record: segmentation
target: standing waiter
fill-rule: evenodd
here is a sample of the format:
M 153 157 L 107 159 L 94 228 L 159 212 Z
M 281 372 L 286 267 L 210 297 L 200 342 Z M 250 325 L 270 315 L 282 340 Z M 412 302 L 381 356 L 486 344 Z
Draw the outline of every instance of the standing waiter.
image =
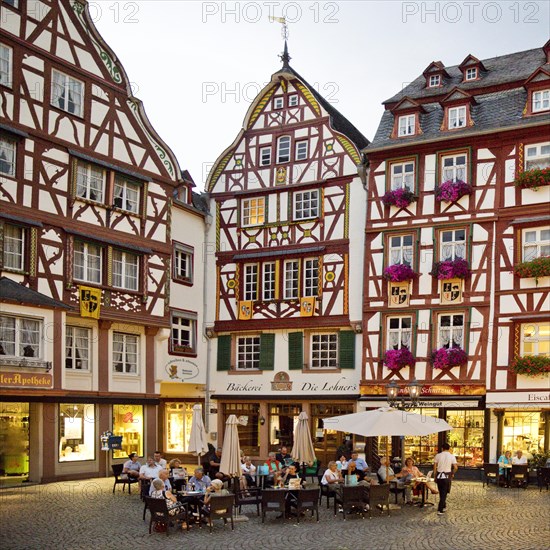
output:
M 446 499 L 450 489 L 451 480 L 458 468 L 456 457 L 451 453 L 449 444 L 445 443 L 441 446 L 442 451 L 435 456 L 434 461 L 434 476 L 439 490 L 440 496 L 438 510 L 438 515 L 444 514 L 446 510 Z

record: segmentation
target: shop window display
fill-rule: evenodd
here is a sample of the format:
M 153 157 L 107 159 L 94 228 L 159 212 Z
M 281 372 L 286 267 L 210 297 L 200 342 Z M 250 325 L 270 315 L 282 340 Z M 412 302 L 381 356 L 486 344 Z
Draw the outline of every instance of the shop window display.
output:
M 454 429 L 448 434 L 448 440 L 453 452 L 457 459 L 459 466 L 470 467 L 481 467 L 483 463 L 484 423 L 484 412 L 476 410 L 454 410 L 446 412 L 446 420 Z
M 434 433 L 427 436 L 407 436 L 404 438 L 405 458 L 412 457 L 417 465 L 429 465 L 433 464 L 433 457 L 439 452 L 438 443 L 438 434 Z M 413 409 L 409 412 L 439 418 L 439 410 L 435 408 L 423 408 L 421 409 Z
M 70 462 L 91 460 L 95 460 L 95 406 L 92 404 L 59 404 L 59 462 Z
M 127 458 L 131 453 L 136 452 L 140 457 L 144 456 L 143 447 L 143 405 L 138 405 L 127 404 L 123 405 L 113 405 L 113 434 L 117 436 L 122 436 L 122 448 L 113 450 L 113 458 Z
M 231 414 L 236 415 L 239 421 L 238 429 L 240 446 L 245 455 L 252 455 L 257 456 L 259 453 L 259 411 L 260 407 L 258 403 L 223 403 L 223 419 L 224 425 Z
M 269 404 L 270 448 L 271 451 L 276 451 L 282 446 L 292 447 L 294 431 L 296 425 L 298 421 L 298 417 L 301 411 L 301 404 Z
M 544 416 L 539 412 L 534 411 L 523 412 L 505 412 L 503 423 L 503 444 L 502 453 L 509 450 L 513 453 L 520 449 L 526 454 L 528 458 L 534 453 L 540 453 L 544 451 L 544 441 L 545 423 Z
M 183 453 L 188 451 L 193 411 L 193 403 L 177 402 L 166 402 L 165 407 L 166 443 L 165 448 L 168 453 Z
M 27 476 L 29 471 L 29 403 L 8 402 L 0 403 L 0 476 Z

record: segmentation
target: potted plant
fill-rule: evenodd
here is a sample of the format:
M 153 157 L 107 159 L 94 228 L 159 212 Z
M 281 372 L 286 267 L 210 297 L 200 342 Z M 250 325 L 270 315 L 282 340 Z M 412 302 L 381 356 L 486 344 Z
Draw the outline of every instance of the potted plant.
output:
M 545 168 L 535 168 L 519 172 L 516 176 L 514 182 L 517 187 L 528 189 L 538 190 L 539 187 L 550 184 L 550 166 Z
M 388 369 L 393 370 L 398 370 L 402 368 L 407 366 L 412 367 L 416 364 L 416 360 L 410 350 L 406 348 L 387 350 L 384 356 L 383 360 L 384 364 Z
M 527 355 L 525 356 L 516 356 L 510 366 L 510 370 L 515 373 L 524 375 L 530 377 L 542 376 L 550 372 L 550 357 L 540 355 L 538 356 Z
M 398 189 L 386 192 L 382 199 L 383 204 L 387 206 L 395 206 L 399 208 L 404 208 L 408 206 L 413 202 L 417 201 L 417 197 L 409 189 L 403 188 Z
M 434 263 L 432 270 L 430 272 L 431 275 L 439 280 L 457 278 L 466 279 L 470 274 L 469 265 L 467 261 L 461 258 L 458 258 L 454 260 L 446 260 Z
M 416 272 L 407 264 L 395 264 L 385 268 L 383 274 L 383 278 L 391 282 L 400 282 L 412 280 L 418 276 Z
M 550 256 L 542 256 L 526 262 L 519 263 L 514 266 L 514 273 L 521 278 L 528 278 L 533 277 L 538 282 L 538 277 L 550 276 Z
M 434 369 L 443 369 L 466 365 L 468 361 L 468 356 L 466 352 L 460 348 L 454 347 L 456 348 L 440 348 L 434 351 L 431 356 L 432 365 Z
M 461 180 L 454 181 L 449 180 L 444 182 L 435 189 L 435 199 L 438 201 L 455 202 L 463 196 L 471 194 L 473 190 L 471 185 Z

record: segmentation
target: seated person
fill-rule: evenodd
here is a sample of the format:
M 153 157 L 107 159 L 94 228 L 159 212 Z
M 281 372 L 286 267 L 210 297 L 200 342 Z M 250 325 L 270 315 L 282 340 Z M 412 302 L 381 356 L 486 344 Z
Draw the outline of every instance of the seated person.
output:
M 517 450 L 516 455 L 516 456 L 512 458 L 512 464 L 515 465 L 527 465 L 528 461 L 527 457 L 523 455 L 523 451 L 521 450 Z
M 365 477 L 369 470 L 368 465 L 364 459 L 359 457 L 358 451 L 354 450 L 351 456 L 351 461 L 355 462 L 357 473 L 361 481 Z
M 202 468 L 198 468 L 194 470 L 194 475 L 189 478 L 188 484 L 191 491 L 198 491 L 205 492 L 207 488 L 211 486 L 212 482 L 210 478 L 204 474 L 204 470 Z
M 249 456 L 244 457 L 244 461 L 241 465 L 241 471 L 243 475 L 241 479 L 244 479 L 245 482 L 243 487 L 241 483 L 241 488 L 244 488 L 255 485 L 256 466 L 252 462 Z
M 141 467 L 141 463 L 137 461 L 138 455 L 134 452 L 129 455 L 129 460 L 126 461 L 123 466 L 123 474 L 126 474 L 128 478 L 133 479 L 138 479 Z
M 505 453 L 499 457 L 498 461 L 499 467 L 499 474 L 501 483 L 503 483 L 505 487 L 510 487 L 510 482 L 511 468 L 512 462 L 511 451 L 505 451 Z
M 158 477 L 159 472 L 162 468 L 156 464 L 152 456 L 148 456 L 147 459 L 146 464 L 141 466 L 139 473 L 139 480 L 152 480 Z
M 282 481 L 284 485 L 288 485 L 290 480 L 292 479 L 296 479 L 300 480 L 300 485 L 303 485 L 304 481 L 305 480 L 302 480 L 297 472 L 296 464 L 292 464 L 287 467 L 287 470 L 285 474 L 281 476 L 280 481 Z
M 386 457 L 381 457 L 380 460 L 381 465 L 377 473 L 382 483 L 385 483 L 393 480 L 397 481 L 397 488 L 405 488 L 405 500 L 406 504 L 412 504 L 411 493 L 411 486 L 406 484 L 405 479 L 410 474 L 403 474 L 402 472 L 395 474 L 393 469 L 387 462 Z
M 169 479 L 168 470 L 162 468 L 159 472 L 158 476 L 154 481 L 158 479 L 162 481 L 164 488 L 165 491 L 172 491 L 172 487 L 170 482 Z M 154 485 L 152 482 L 150 488 L 149 492 L 149 496 L 152 496 L 152 492 L 154 489 Z
M 204 501 L 205 505 L 202 510 L 206 515 L 210 515 L 210 504 L 212 499 L 218 496 L 228 496 L 232 494 L 228 490 L 224 488 L 223 483 L 220 479 L 214 479 L 211 484 L 206 490 Z
M 269 485 L 273 486 L 273 484 L 277 482 L 281 474 L 282 468 L 281 463 L 277 460 L 274 452 L 270 452 L 268 455 L 268 458 L 264 465 L 267 466 L 268 476 L 266 480 L 266 485 L 269 486 Z
M 220 472 L 220 467 L 222 452 L 222 450 L 219 446 L 209 457 L 209 474 L 211 478 L 215 478 L 224 480 L 229 479 L 228 476 Z
M 338 470 L 346 470 L 348 469 L 348 465 L 349 463 L 345 455 L 342 455 L 338 461 L 336 461 L 337 466 Z
M 329 494 L 335 493 L 338 487 L 343 481 L 341 473 L 337 468 L 337 465 L 335 461 L 331 461 L 328 463 L 328 467 L 325 471 L 321 479 L 321 484 L 328 487 Z
M 164 489 L 164 485 L 163 481 L 159 479 L 155 479 L 151 484 L 151 488 L 152 490 L 150 494 L 151 498 L 165 498 L 167 503 L 168 513 L 171 515 L 175 515 L 180 512 L 184 510 L 183 505 L 178 502 L 176 497 L 171 492 Z M 183 524 L 184 529 L 187 524 Z
M 155 463 L 162 468 L 167 468 L 167 461 L 163 458 L 162 457 L 162 453 L 159 451 L 155 451 L 153 456 L 154 458 Z
M 278 452 L 275 456 L 276 460 L 280 462 L 283 468 L 288 465 L 287 464 L 287 460 L 291 462 L 292 458 L 291 456 L 288 452 L 288 448 L 286 446 L 282 446 L 279 453 Z
M 405 482 L 407 482 L 414 478 L 424 477 L 423 473 L 415 466 L 413 457 L 410 457 L 405 460 L 405 466 L 402 468 L 401 473 Z M 433 480 L 426 482 L 426 485 L 432 494 L 437 494 L 438 491 L 436 483 Z M 421 491 L 422 489 L 421 484 L 413 483 L 413 495 L 417 496 L 421 495 Z

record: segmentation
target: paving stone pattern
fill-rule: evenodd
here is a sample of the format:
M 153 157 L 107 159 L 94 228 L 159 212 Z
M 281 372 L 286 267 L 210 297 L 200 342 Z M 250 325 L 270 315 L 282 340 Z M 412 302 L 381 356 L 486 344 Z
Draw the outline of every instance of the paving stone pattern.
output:
M 210 535 L 208 528 L 193 527 L 189 533 L 172 528 L 168 537 L 163 533 L 148 534 L 148 520 L 142 521 L 143 505 L 135 488 L 131 496 L 121 491 L 120 485 L 112 495 L 112 481 L 108 479 L 87 480 L 0 490 L 0 545 L 10 549 L 61 549 L 68 550 L 91 549 L 183 549 L 219 550 L 224 549 L 257 550 L 281 549 L 290 550 L 460 550 L 520 548 L 524 550 L 545 550 L 550 548 L 550 491 L 539 492 L 538 488 L 514 489 L 483 488 L 480 482 L 454 482 L 446 515 L 438 516 L 435 507 L 418 508 L 409 506 L 391 512 L 391 517 L 375 515 L 372 520 L 350 515 L 344 522 L 341 515 L 335 518 L 323 499 L 320 524 L 307 516 L 299 525 L 290 519 L 284 523 L 271 512 L 263 525 L 252 507 L 244 507 L 242 512 L 251 518 L 248 522 L 236 523 L 234 532 L 217 519 L 214 532 Z

